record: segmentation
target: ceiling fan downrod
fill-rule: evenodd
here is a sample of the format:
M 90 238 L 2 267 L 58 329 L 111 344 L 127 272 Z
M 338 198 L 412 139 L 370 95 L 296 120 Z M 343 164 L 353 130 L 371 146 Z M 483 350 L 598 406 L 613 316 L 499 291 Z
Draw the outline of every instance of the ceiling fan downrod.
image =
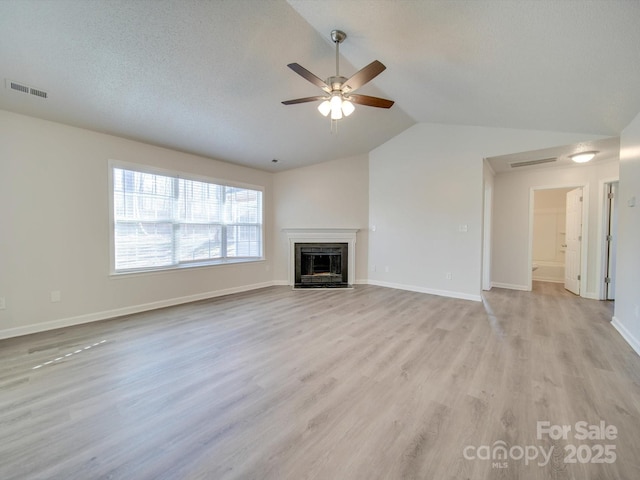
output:
M 336 47 L 336 77 L 340 77 L 339 70 L 339 44 L 343 42 L 347 37 L 346 33 L 340 30 L 332 30 L 331 35 L 331 40 L 335 43 Z

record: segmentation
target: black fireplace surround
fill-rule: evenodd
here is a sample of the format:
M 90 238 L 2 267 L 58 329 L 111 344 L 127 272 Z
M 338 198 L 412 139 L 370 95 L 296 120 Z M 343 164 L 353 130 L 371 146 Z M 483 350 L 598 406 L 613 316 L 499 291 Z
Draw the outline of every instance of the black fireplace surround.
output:
M 294 287 L 299 288 L 348 288 L 348 243 L 295 243 L 295 280 Z

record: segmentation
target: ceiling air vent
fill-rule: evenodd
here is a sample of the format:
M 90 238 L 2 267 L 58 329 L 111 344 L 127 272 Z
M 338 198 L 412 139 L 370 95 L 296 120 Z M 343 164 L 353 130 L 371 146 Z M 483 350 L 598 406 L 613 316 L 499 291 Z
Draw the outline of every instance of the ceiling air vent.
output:
M 38 89 L 32 88 L 31 87 L 29 93 L 33 95 L 38 96 L 42 98 L 47 98 L 48 95 L 47 92 Z
M 10 81 L 8 82 L 9 84 L 11 89 L 19 91 L 25 93 L 29 93 L 29 87 L 19 84 L 15 82 Z
M 518 162 L 511 163 L 510 166 L 512 168 L 522 167 L 548 163 L 556 162 L 557 158 L 555 157 L 551 157 L 553 158 L 549 158 L 534 160 Z
M 6 87 L 13 90 L 23 93 L 29 94 L 46 99 L 48 97 L 48 93 L 40 89 L 34 88 L 18 82 L 13 81 L 6 79 Z

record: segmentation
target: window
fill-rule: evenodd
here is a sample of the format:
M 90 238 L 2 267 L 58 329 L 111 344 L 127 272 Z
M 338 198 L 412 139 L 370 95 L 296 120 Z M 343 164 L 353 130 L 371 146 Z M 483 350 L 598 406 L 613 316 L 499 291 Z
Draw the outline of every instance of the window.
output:
M 137 169 L 112 166 L 113 224 L 114 268 L 115 272 L 137 271 L 242 261 L 262 259 L 262 191 L 185 178 L 177 175 L 153 173 Z

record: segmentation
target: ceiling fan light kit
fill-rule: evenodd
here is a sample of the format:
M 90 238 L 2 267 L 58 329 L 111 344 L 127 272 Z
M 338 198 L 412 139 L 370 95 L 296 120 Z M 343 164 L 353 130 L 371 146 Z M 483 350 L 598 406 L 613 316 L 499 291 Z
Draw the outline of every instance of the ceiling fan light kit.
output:
M 297 63 L 292 63 L 287 66 L 311 83 L 319 87 L 324 91 L 326 95 L 307 97 L 281 102 L 286 105 L 310 102 L 321 100 L 318 110 L 325 117 L 330 115 L 333 131 L 333 124 L 339 120 L 352 114 L 355 110 L 355 104 L 370 106 L 380 108 L 389 108 L 394 104 L 392 100 L 351 93 L 370 81 L 387 68 L 382 63 L 376 60 L 357 72 L 348 79 L 339 74 L 339 44 L 343 42 L 347 36 L 345 32 L 338 30 L 333 30 L 330 37 L 336 46 L 336 74 L 324 81 Z

